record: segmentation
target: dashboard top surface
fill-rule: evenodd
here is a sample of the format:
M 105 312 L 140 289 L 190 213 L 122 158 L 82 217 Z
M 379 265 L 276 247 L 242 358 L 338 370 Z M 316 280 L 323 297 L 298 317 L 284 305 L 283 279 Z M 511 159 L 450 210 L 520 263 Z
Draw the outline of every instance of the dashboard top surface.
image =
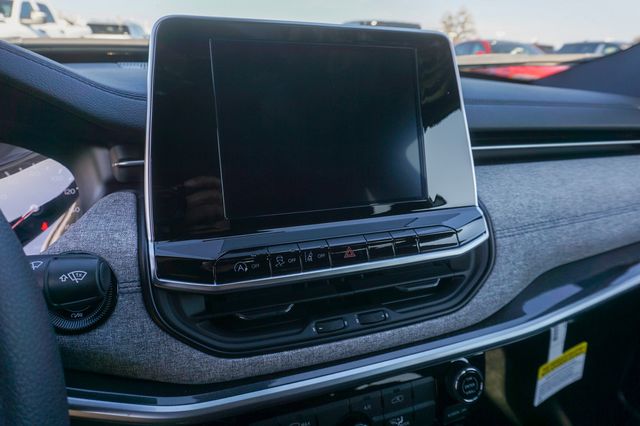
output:
M 469 127 L 472 132 L 487 129 L 509 131 L 524 129 L 553 129 L 570 128 L 576 130 L 581 128 L 590 129 L 596 127 L 640 130 L 640 100 L 627 96 L 581 90 L 548 87 L 517 83 L 492 81 L 466 77 L 461 77 L 461 83 Z M 145 96 L 147 75 L 146 63 L 141 62 L 133 63 L 71 63 L 64 65 L 77 73 L 103 84 Z M 484 114 L 484 108 L 515 108 L 516 114 L 510 119 L 498 114 Z M 540 111 L 565 111 L 562 115 L 550 114 L 543 118 L 536 113 L 532 117 L 531 112 Z M 516 119 L 518 117 L 528 117 L 528 121 Z

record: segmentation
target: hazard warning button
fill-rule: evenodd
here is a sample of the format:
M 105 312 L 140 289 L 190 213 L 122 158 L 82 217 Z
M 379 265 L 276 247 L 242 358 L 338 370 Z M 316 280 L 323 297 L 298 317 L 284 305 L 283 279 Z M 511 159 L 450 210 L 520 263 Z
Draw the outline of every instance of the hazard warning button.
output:
M 363 236 L 356 236 L 354 237 L 338 238 L 336 239 L 328 240 L 330 253 L 331 262 L 333 267 L 342 266 L 358 263 L 367 262 L 368 258 L 366 241 Z

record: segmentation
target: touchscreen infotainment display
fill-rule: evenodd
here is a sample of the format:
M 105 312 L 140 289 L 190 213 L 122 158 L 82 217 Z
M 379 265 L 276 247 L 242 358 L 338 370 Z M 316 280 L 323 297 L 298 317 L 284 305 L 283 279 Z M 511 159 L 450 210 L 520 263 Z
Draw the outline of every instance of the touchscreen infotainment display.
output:
M 220 163 L 225 218 L 232 219 L 424 200 L 426 195 L 417 71 L 416 50 L 408 47 L 346 45 L 215 39 L 210 42 L 215 101 L 217 132 L 218 158 L 210 159 Z

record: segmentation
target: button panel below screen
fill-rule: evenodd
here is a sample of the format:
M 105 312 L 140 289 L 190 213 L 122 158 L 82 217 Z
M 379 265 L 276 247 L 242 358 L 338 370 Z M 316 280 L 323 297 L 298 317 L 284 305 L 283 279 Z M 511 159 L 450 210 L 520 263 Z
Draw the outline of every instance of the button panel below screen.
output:
M 215 267 L 217 284 L 225 284 L 275 276 L 294 276 L 302 272 L 321 270 L 415 255 L 436 250 L 459 246 L 456 230 L 441 226 L 399 230 L 323 240 L 310 241 L 237 252 L 227 253 L 217 261 Z

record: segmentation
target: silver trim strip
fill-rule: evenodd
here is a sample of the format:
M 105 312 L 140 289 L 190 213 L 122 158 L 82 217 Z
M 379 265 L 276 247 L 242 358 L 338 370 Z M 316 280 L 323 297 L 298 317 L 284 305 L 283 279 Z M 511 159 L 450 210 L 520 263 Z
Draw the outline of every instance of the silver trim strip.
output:
M 112 167 L 139 167 L 144 166 L 145 162 L 144 160 L 127 160 L 129 161 L 124 161 L 116 162 L 112 163 Z
M 109 401 L 69 397 L 70 415 L 78 418 L 145 423 L 156 423 L 160 421 L 195 420 L 260 403 L 265 404 L 279 398 L 290 396 L 299 396 L 305 392 L 322 390 L 356 380 L 364 379 L 369 376 L 388 373 L 426 363 L 435 362 L 501 345 L 534 334 L 634 288 L 640 285 L 640 273 L 612 287 L 608 288 L 573 304 L 529 322 L 515 326 L 509 329 L 491 333 L 464 341 L 406 356 L 302 381 L 210 401 L 173 406 L 159 406 L 139 404 L 121 403 Z
M 465 105 L 458 62 L 454 44 L 451 38 L 447 37 L 448 40 L 456 76 L 461 112 L 462 112 L 465 131 L 465 135 L 467 140 L 469 159 L 472 172 L 473 188 L 475 200 L 475 205 L 479 206 L 477 187 L 477 180 L 475 172 L 475 161 L 473 156 L 473 152 Z
M 268 277 L 225 284 L 212 284 L 196 283 L 158 278 L 154 267 L 152 273 L 154 285 L 161 288 L 202 293 L 214 293 L 254 287 L 262 287 L 281 284 L 294 281 L 324 278 L 352 273 L 377 270 L 385 268 L 414 264 L 426 261 L 430 261 L 459 256 L 469 252 L 488 240 L 489 234 L 485 230 L 485 233 L 465 245 L 449 249 L 413 255 L 357 264 L 285 275 Z M 153 245 L 149 245 L 150 257 L 154 259 Z
M 548 143 L 538 143 L 520 144 L 500 145 L 478 146 L 471 147 L 473 151 L 487 151 L 510 150 L 537 149 L 572 148 L 600 147 L 613 146 L 636 145 L 640 145 L 640 140 L 626 140 L 622 141 L 606 141 L 584 142 L 570 142 Z

